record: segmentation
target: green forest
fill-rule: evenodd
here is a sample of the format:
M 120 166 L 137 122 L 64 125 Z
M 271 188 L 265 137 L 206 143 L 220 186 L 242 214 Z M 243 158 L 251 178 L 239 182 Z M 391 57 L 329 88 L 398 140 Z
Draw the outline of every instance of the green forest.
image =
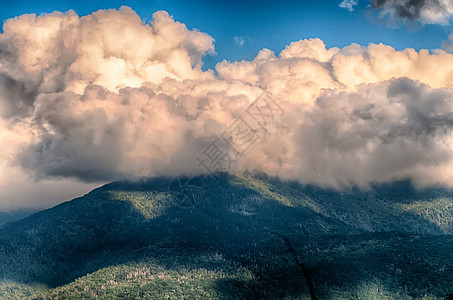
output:
M 407 181 L 386 185 L 374 186 L 367 190 L 351 189 L 340 192 L 281 180 L 260 174 L 217 173 L 190 178 L 190 189 L 175 191 L 171 185 L 172 179 L 162 177 L 132 182 L 120 181 L 105 185 L 81 197 L 6 225 L 0 228 L 0 299 L 314 299 L 435 299 L 445 299 L 446 293 L 453 293 L 453 192 L 440 188 L 417 190 Z M 191 205 L 181 205 L 181 195 L 187 201 L 193 200 Z

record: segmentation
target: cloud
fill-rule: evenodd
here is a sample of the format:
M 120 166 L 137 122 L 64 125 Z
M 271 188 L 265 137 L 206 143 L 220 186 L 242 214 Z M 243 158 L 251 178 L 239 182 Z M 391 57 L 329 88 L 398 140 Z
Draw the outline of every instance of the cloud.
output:
M 417 20 L 424 24 L 435 24 L 446 25 L 450 24 L 453 17 L 453 3 L 449 0 L 372 0 L 371 2 L 373 7 L 380 10 L 382 16 L 389 16 L 393 19 L 399 19 L 411 21 L 413 20 Z
M 453 53 L 453 33 L 449 35 L 449 40 L 447 41 L 443 41 L 442 44 L 442 48 L 446 51 L 450 53 Z
M 49 186 L 64 190 L 70 185 L 84 191 L 95 184 L 116 179 L 178 174 L 182 172 L 203 172 L 199 157 L 213 141 L 225 142 L 225 135 L 240 119 L 256 130 L 255 142 L 240 156 L 232 154 L 232 171 L 255 170 L 302 182 L 338 188 L 410 179 L 420 186 L 438 184 L 453 186 L 453 89 L 453 55 L 443 50 L 432 51 L 407 49 L 400 51 L 384 44 L 371 44 L 365 47 L 355 44 L 342 48 L 327 48 L 321 39 L 310 39 L 293 42 L 278 54 L 268 49 L 261 50 L 254 59 L 234 62 L 224 61 L 217 64 L 215 72 L 201 70 L 203 56 L 214 52 L 213 38 L 176 21 L 165 12 L 156 12 L 150 24 L 145 23 L 128 7 L 117 10 L 101 10 L 80 18 L 73 11 L 38 16 L 25 15 L 6 21 L 0 39 L 0 137 L 4 145 L 0 157 L 2 182 L 18 187 L 22 181 L 25 187 L 19 198 L 24 199 L 39 190 L 38 201 L 49 204 L 59 195 L 51 194 Z M 258 123 L 246 113 L 247 107 L 265 92 L 281 107 L 266 132 L 260 129 Z M 5 207 L 14 207 L 14 192 L 6 188 L 0 190 L 0 203 Z
M 122 87 L 139 87 L 144 81 L 158 82 L 167 77 L 177 79 L 200 78 L 212 77 L 210 73 L 201 71 L 201 58 L 208 53 L 214 53 L 213 39 L 209 35 L 193 30 L 188 30 L 185 25 L 174 21 L 164 10 L 154 13 L 152 24 L 144 24 L 137 14 L 128 7 L 123 7 L 119 10 L 100 10 L 88 16 L 78 17 L 72 10 L 64 14 L 58 12 L 41 16 L 23 15 L 5 22 L 0 40 L 2 68 L 3 77 L 16 83 L 20 93 L 31 93 L 31 98 L 39 93 L 52 93 L 70 90 L 81 94 L 88 83 L 101 85 L 109 90 L 117 91 Z
M 28 127 L 30 125 L 29 120 L 25 120 L 13 123 L 0 119 L 0 139 L 1 143 L 0 152 L 0 211 L 6 211 L 22 209 L 39 209 L 46 208 L 81 195 L 91 190 L 100 184 L 100 182 L 84 183 L 75 181 L 71 178 L 46 178 L 40 181 L 36 181 L 33 177 L 26 173 L 24 169 L 18 164 L 15 157 L 20 151 L 22 147 L 26 147 L 33 139 L 33 134 Z
M 354 11 L 354 6 L 358 5 L 358 2 L 355 0 L 343 0 L 339 5 L 340 8 L 343 8 L 349 10 L 350 12 Z
M 234 36 L 234 41 L 236 44 L 236 45 L 241 47 L 244 46 L 246 40 L 245 37 L 239 36 Z
M 296 160 L 299 172 L 292 176 L 299 177 L 301 181 L 340 187 L 355 184 L 366 186 L 370 183 L 390 182 L 398 179 L 411 178 L 417 185 L 426 186 L 442 183 L 451 183 L 452 175 L 452 147 L 453 105 L 451 89 L 432 90 L 427 86 L 405 78 L 401 78 L 379 83 L 360 86 L 355 93 L 340 92 L 326 93 L 318 99 L 315 108 L 308 112 L 299 126 Z

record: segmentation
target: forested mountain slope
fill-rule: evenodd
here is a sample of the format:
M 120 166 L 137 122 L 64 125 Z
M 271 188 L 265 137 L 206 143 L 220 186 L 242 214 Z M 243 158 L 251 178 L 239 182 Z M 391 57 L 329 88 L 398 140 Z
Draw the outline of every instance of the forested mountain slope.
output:
M 319 299 L 354 298 L 399 298 L 404 299 L 430 297 L 441 299 L 453 287 L 453 224 L 452 191 L 438 188 L 417 191 L 407 182 L 374 187 L 367 191 L 353 189 L 340 192 L 287 182 L 261 175 L 221 173 L 176 179 L 158 178 L 133 182 L 115 182 L 94 190 L 88 194 L 5 226 L 0 231 L 0 296 L 7 299 L 35 298 L 106 299 L 163 298 L 166 294 L 170 299 L 193 298 L 262 298 L 310 299 L 309 285 Z

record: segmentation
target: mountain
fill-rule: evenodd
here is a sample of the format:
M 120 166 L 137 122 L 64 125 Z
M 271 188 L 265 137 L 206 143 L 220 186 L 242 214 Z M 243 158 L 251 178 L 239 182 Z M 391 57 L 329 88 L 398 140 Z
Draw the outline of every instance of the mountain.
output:
M 281 180 L 261 174 L 241 174 L 219 173 L 214 175 L 184 176 L 176 178 L 155 178 L 132 182 L 114 182 L 94 190 L 86 195 L 32 215 L 22 220 L 5 225 L 0 231 L 0 299 L 181 299 L 387 299 L 441 299 L 453 290 L 453 192 L 442 188 L 417 190 L 407 181 L 373 187 L 366 191 L 351 189 L 340 192 Z
M 29 210 L 16 210 L 18 211 L 4 212 L 0 212 L 0 228 L 4 226 L 5 224 L 19 220 L 24 218 L 32 214 L 37 211 Z

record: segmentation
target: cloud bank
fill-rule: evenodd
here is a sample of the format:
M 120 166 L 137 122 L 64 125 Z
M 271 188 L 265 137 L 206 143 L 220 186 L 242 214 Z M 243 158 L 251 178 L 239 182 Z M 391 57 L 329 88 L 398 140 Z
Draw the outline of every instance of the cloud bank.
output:
M 72 11 L 38 16 L 24 15 L 6 21 L 0 39 L 0 137 L 3 145 L 0 151 L 1 177 L 14 182 L 27 182 L 34 187 L 34 180 L 66 186 L 71 179 L 87 189 L 95 183 L 124 178 L 163 175 L 170 176 L 189 171 L 202 172 L 196 158 L 217 138 L 221 137 L 238 119 L 244 117 L 247 107 L 260 95 L 267 93 L 285 112 L 242 155 L 234 155 L 233 171 L 259 171 L 302 182 L 338 188 L 410 179 L 420 186 L 439 184 L 453 187 L 453 55 L 441 50 L 434 51 L 406 49 L 400 52 L 384 44 L 371 44 L 366 47 L 355 44 L 342 48 L 327 48 L 319 38 L 293 42 L 277 55 L 268 49 L 262 49 L 252 61 L 224 62 L 217 63 L 216 70 L 201 70 L 203 56 L 214 53 L 214 39 L 207 34 L 189 29 L 162 11 L 156 12 L 151 23 L 144 23 L 131 8 L 123 7 L 118 10 L 101 10 L 80 18 Z M 0 192 L 0 201 L 6 206 L 14 202 L 14 196 Z

